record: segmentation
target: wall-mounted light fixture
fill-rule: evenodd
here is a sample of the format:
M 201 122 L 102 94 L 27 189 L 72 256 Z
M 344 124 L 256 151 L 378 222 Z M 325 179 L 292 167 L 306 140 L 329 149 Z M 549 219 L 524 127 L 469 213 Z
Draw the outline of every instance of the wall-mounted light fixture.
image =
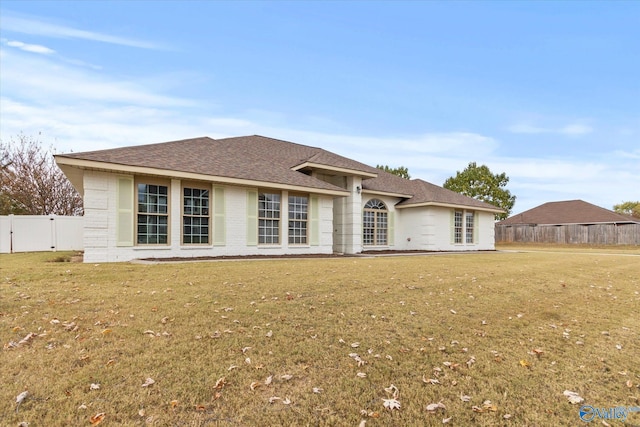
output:
M 362 187 L 358 186 L 356 188 L 357 193 L 360 194 L 361 192 L 361 188 Z

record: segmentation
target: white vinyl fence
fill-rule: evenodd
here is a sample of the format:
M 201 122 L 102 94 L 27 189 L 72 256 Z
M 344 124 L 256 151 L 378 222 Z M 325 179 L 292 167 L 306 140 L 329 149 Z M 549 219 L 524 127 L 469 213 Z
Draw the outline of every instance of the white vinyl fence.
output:
M 0 216 L 0 253 L 51 251 L 84 250 L 83 231 L 84 217 L 58 216 L 54 215 L 44 216 L 11 215 L 7 216 Z

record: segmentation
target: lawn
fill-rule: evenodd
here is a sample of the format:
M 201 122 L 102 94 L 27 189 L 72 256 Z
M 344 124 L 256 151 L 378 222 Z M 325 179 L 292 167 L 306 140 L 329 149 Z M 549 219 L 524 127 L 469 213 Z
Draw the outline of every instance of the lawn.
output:
M 580 406 L 640 408 L 640 251 L 582 248 L 563 250 L 510 246 L 508 252 L 367 258 L 295 259 L 148 264 L 86 264 L 67 262 L 67 254 L 52 253 L 0 255 L 0 425 L 61 426 L 77 425 L 238 426 L 276 425 L 293 426 L 405 426 L 446 425 L 520 426 L 581 425 Z M 574 391 L 585 402 L 571 405 L 564 391 Z M 625 425 L 640 425 L 640 412 L 630 412 Z M 29 392 L 19 405 L 15 399 L 24 391 Z M 620 420 L 606 420 L 610 425 L 623 425 Z

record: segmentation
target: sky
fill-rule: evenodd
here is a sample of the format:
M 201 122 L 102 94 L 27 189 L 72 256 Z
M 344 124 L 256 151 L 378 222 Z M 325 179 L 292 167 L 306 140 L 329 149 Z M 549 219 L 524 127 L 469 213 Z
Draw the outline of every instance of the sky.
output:
M 0 4 L 0 137 L 5 144 L 21 134 L 39 139 L 58 153 L 88 151 L 206 136 L 218 138 L 256 134 L 319 147 L 370 165 L 406 166 L 412 176 L 440 185 L 473 162 L 510 177 L 506 188 L 516 196 L 514 215 L 549 201 L 581 199 L 608 209 L 621 202 L 640 200 L 640 1 L 581 2 L 461 1 L 70 1 L 3 0 Z

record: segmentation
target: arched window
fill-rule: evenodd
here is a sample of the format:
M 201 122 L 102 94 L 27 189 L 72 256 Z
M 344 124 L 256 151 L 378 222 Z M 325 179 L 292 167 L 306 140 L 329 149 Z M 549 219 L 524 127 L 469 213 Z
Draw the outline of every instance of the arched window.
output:
M 365 204 L 363 216 L 363 245 L 368 246 L 373 246 L 388 245 L 388 213 L 386 205 L 380 199 L 371 199 Z

